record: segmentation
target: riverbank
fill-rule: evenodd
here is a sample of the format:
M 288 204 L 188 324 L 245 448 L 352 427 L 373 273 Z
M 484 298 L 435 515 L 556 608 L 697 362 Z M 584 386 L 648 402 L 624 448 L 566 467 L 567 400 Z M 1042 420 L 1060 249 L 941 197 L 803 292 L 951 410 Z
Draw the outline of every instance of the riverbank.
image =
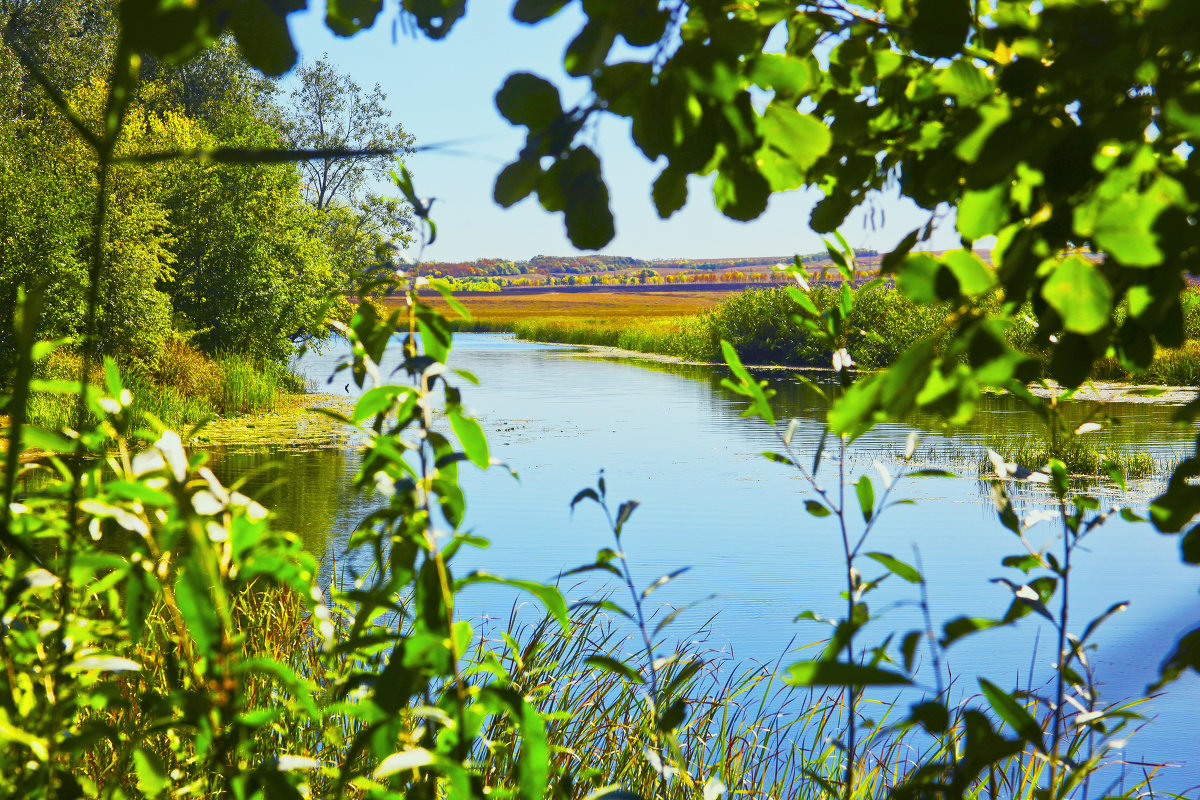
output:
M 293 374 L 286 365 L 239 353 L 226 353 L 210 356 L 182 341 L 171 341 L 152 364 L 130 363 L 117 367 L 121 383 L 131 394 L 131 409 L 135 419 L 150 413 L 169 427 L 183 428 L 210 418 L 275 412 L 287 398 L 307 391 L 303 379 Z M 33 391 L 27 411 L 28 423 L 52 430 L 74 427 L 77 396 L 71 392 Z M 75 349 L 59 348 L 36 366 L 35 377 L 49 385 L 76 382 L 80 376 L 82 357 Z M 112 389 L 106 370 L 98 365 L 88 378 L 92 384 Z

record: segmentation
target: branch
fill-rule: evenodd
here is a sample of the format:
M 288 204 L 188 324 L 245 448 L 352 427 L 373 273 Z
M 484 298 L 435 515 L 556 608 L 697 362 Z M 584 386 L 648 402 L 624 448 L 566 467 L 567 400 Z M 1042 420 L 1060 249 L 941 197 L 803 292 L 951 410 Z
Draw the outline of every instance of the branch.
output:
M 374 158 L 394 156 L 395 151 L 391 149 L 360 149 L 332 148 L 307 150 L 303 149 L 247 148 L 220 147 L 211 149 L 170 150 L 116 157 L 111 160 L 115 163 L 130 164 L 146 164 L 172 160 L 205 160 L 221 163 L 274 163 L 301 162 L 317 160 Z

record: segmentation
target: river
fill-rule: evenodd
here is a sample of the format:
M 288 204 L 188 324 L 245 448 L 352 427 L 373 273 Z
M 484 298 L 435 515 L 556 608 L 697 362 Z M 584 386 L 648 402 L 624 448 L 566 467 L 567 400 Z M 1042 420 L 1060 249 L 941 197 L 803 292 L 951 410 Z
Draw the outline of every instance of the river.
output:
M 491 541 L 491 548 L 469 556 L 470 563 L 503 575 L 552 582 L 560 572 L 591 561 L 598 548 L 612 545 L 602 517 L 590 503 L 569 512 L 568 501 L 603 470 L 612 501 L 640 500 L 622 543 L 640 584 L 683 566 L 691 569 L 652 598 L 664 607 L 699 602 L 671 628 L 682 637 L 709 621 L 709 643 L 739 659 L 776 660 L 788 649 L 827 637 L 822 623 L 793 621 L 802 610 L 837 617 L 844 608 L 840 539 L 833 518 L 815 519 L 803 510 L 811 491 L 795 473 L 760 454 L 778 446 L 775 432 L 760 421 L 742 418 L 743 400 L 720 385 L 720 374 L 709 368 L 596 355 L 575 348 L 520 342 L 504 335 L 457 335 L 450 366 L 475 373 L 481 386 L 463 384 L 464 400 L 487 430 L 492 452 L 515 471 L 464 469 L 468 528 Z M 1024 551 L 1017 538 L 1000 526 L 975 464 L 984 444 L 995 437 L 1037 433 L 1033 417 L 1004 396 L 991 396 L 971 426 L 955 432 L 939 430 L 933 418 L 880 425 L 849 447 L 845 467 L 848 481 L 882 461 L 894 475 L 907 468 L 901 458 L 908 433 L 919 432 L 918 466 L 948 466 L 960 478 L 901 479 L 894 494 L 917 502 L 889 509 L 865 549 L 921 560 L 936 624 L 960 615 L 1000 617 L 1012 596 L 992 578 L 1021 575 L 1000 565 L 1001 558 Z M 1073 631 L 1120 599 L 1131 605 L 1104 625 L 1093 660 L 1105 701 L 1140 694 L 1186 625 L 1200 622 L 1200 571 L 1180 563 L 1177 538 L 1159 535 L 1151 526 L 1113 519 L 1089 537 L 1074 563 L 1071 593 Z M 357 459 L 354 450 L 305 449 L 224 454 L 217 463 L 228 474 L 263 465 L 255 480 L 282 518 L 330 563 L 353 568 L 356 555 L 344 552 L 348 532 L 374 501 L 348 489 Z M 978 674 L 1006 687 L 1047 680 L 1055 646 L 1051 628 L 1033 615 L 1010 628 L 984 632 L 952 646 L 946 655 L 960 691 L 973 695 Z M 1192 730 L 1200 704 L 1200 680 L 1189 674 L 1140 709 L 1155 719 L 1126 744 L 1127 760 L 1170 761 L 1154 786 L 1178 792 L 1200 784 L 1200 759 Z M 1195 432 L 1168 424 L 1172 408 L 1150 403 L 1106 407 L 1122 424 L 1098 435 L 1117 445 L 1132 443 L 1162 460 L 1176 459 L 1191 448 Z M 921 626 L 914 587 L 892 578 L 872 601 L 872 614 L 883 616 L 860 636 L 871 643 Z M 802 420 L 795 441 L 810 459 L 820 436 L 825 405 L 818 396 L 783 374 L 775 383 L 777 414 Z M 505 617 L 514 597 L 491 589 L 467 594 L 462 605 L 470 615 Z M 1159 487 L 1158 479 L 1134 481 L 1122 499 L 1100 483 L 1091 489 L 1105 500 L 1143 508 Z M 298 365 L 320 389 L 343 353 L 331 347 L 325 354 L 309 353 Z M 1027 534 L 1035 546 L 1054 540 L 1058 530 L 1048 521 Z M 593 596 L 604 589 L 596 582 L 569 586 L 570 598 Z M 1027 490 L 1016 493 L 1025 509 L 1045 504 L 1046 495 Z M 827 487 L 837 485 L 836 452 L 822 476 Z

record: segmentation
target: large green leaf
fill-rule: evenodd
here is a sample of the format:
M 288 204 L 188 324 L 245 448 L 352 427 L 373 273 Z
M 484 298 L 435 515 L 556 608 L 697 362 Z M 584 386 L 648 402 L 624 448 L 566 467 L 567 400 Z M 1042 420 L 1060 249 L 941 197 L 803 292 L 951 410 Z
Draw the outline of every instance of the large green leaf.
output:
M 907 685 L 912 682 L 903 675 L 875 667 L 834 661 L 819 660 L 796 663 L 789 667 L 784 681 L 790 685 L 797 686 L 812 686 L 825 685 L 838 686 Z
M 806 169 L 814 164 L 818 158 L 828 152 L 832 143 L 832 136 L 829 129 L 817 118 L 799 112 L 794 108 L 778 103 L 773 103 L 767 107 L 758 127 L 765 146 L 773 149 L 801 169 Z
M 542 172 L 538 162 L 531 158 L 520 158 L 506 166 L 497 176 L 494 187 L 493 196 L 494 201 L 503 207 L 508 208 L 526 197 L 535 190 Z
M 1060 314 L 1065 330 L 1081 334 L 1092 334 L 1104 328 L 1109 321 L 1112 310 L 1114 295 L 1111 285 L 1092 262 L 1080 255 L 1072 255 L 1060 262 L 1043 285 L 1041 291 L 1042 297 Z
M 985 190 L 969 190 L 965 192 L 957 207 L 956 227 L 964 238 L 970 241 L 975 241 L 996 233 L 1008 221 L 1007 196 L 1007 189 L 1001 182 Z
M 540 130 L 549 126 L 562 112 L 560 97 L 556 87 L 544 79 L 529 73 L 510 74 L 496 95 L 495 102 L 500 113 L 511 123 L 528 127 L 532 130 Z
M 713 187 L 714 200 L 719 210 L 729 218 L 745 221 L 757 218 L 766 208 L 772 188 L 768 181 L 758 169 L 749 166 L 734 158 L 727 158 L 722 163 Z
M 1012 727 L 1022 738 L 1042 751 L 1046 751 L 1042 728 L 1018 701 L 995 685 L 983 678 L 979 678 L 979 683 L 984 694 L 992 708 L 1001 719 Z
M 481 426 L 478 421 L 466 416 L 459 411 L 450 411 L 446 413 L 450 420 L 451 425 L 462 446 L 464 452 L 473 463 L 482 469 L 486 469 L 490 463 L 490 457 L 486 437 Z
M 589 147 L 577 147 L 560 163 L 561 167 L 557 174 L 558 186 L 563 202 L 564 221 L 568 237 L 574 246 L 583 249 L 598 249 L 609 243 L 615 235 L 615 225 L 609 205 L 608 189 L 602 177 L 599 159 Z

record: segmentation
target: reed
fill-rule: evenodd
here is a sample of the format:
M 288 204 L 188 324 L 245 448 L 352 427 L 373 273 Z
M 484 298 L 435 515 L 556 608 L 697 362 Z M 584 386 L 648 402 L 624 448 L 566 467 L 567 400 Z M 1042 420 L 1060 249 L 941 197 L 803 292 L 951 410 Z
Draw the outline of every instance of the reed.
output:
M 518 338 L 545 342 L 613 347 L 638 352 L 675 356 L 689 360 L 710 361 L 715 360 L 717 350 L 706 316 L 654 318 L 620 321 L 562 320 L 521 320 L 511 324 L 509 328 Z
M 1039 469 L 1052 458 L 1062 461 L 1073 475 L 1104 476 L 1112 466 L 1118 468 L 1129 478 L 1142 478 L 1169 471 L 1173 465 L 1140 450 L 1120 447 L 1083 436 L 1075 436 L 1063 441 L 1052 443 L 1040 436 L 1025 436 L 994 442 L 991 446 L 1003 459 L 1030 469 Z M 978 455 L 977 465 L 981 474 L 993 473 L 993 464 L 984 450 Z
M 774 663 L 739 662 L 711 642 L 707 624 L 678 641 L 662 680 L 679 680 L 679 693 L 687 699 L 687 719 L 679 731 L 679 773 L 664 787 L 644 756 L 647 697 L 620 677 L 586 663 L 597 655 L 625 662 L 635 659 L 629 635 L 612 615 L 595 606 L 576 609 L 565 632 L 550 620 L 530 620 L 515 605 L 505 619 L 481 625 L 467 654 L 464 671 L 477 683 L 502 672 L 514 691 L 530 699 L 547 722 L 550 782 L 554 795 L 580 797 L 615 783 L 645 799 L 694 800 L 711 779 L 724 785 L 728 797 L 823 800 L 844 770 L 845 752 L 835 743 L 845 710 L 838 689 L 792 689 L 781 681 L 783 657 Z M 326 675 L 378 672 L 379 663 L 352 662 L 341 651 L 323 652 L 301 599 L 287 588 L 251 586 L 236 598 L 233 613 L 246 661 L 274 661 L 329 692 L 311 697 L 314 716 L 280 715 L 275 725 L 260 731 L 252 749 L 267 759 L 282 753 L 318 753 L 322 763 L 332 765 L 354 758 L 353 742 L 366 726 L 341 712 Z M 867 698 L 859 712 L 872 720 L 859 752 L 853 800 L 883 800 L 915 770 L 953 756 L 966 733 L 960 714 L 940 739 L 890 721 L 899 701 Z M 117 682 L 124 701 L 94 712 L 89 719 L 114 731 L 135 731 L 151 697 L 165 696 L 180 679 L 170 612 L 160 603 L 147 617 L 148 634 L 137 656 L 143 668 Z M 471 757 L 489 786 L 518 786 L 522 733 L 511 721 L 495 717 L 474 741 Z M 970 788 L 967 798 L 997 797 L 1033 800 L 1044 777 L 1045 759 L 1024 751 L 995 765 L 986 782 Z M 242 680 L 243 714 L 265 713 L 278 705 L 278 677 L 247 670 Z M 114 764 L 105 738 L 85 753 L 79 762 L 84 777 L 101 785 Z M 193 753 L 164 737 L 147 736 L 143 745 L 167 770 L 186 763 Z M 1096 781 L 1111 788 L 1107 796 L 1136 796 L 1148 786 L 1148 777 L 1120 787 L 1121 775 L 1097 763 Z M 418 728 L 428 709 L 417 698 L 399 711 L 402 718 Z M 312 796 L 324 796 L 334 785 L 328 769 L 312 772 Z M 1071 758 L 1086 759 L 1086 735 L 1074 734 L 1064 746 Z M 132 797 L 138 787 L 131 776 L 126 787 Z

